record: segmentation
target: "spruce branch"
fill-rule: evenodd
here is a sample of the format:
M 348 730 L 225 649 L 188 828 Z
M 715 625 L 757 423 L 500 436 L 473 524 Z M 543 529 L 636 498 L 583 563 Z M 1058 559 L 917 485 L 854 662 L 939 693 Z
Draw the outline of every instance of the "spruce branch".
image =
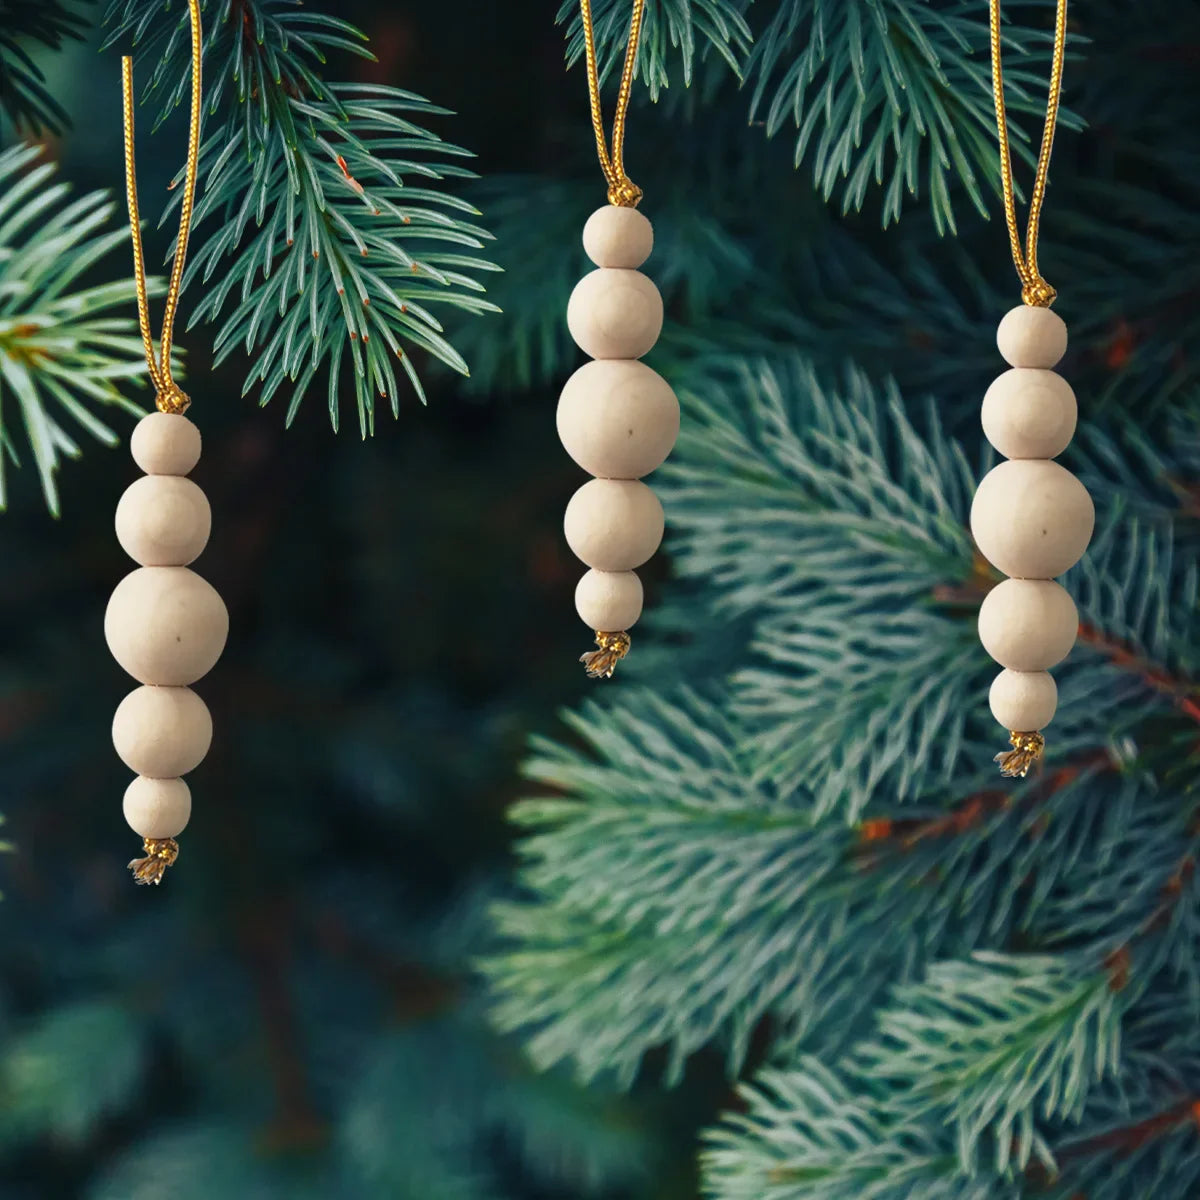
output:
M 647 85 L 651 99 L 657 101 L 663 88 L 669 87 L 672 71 L 671 57 L 677 54 L 684 87 L 691 86 L 697 60 L 703 61 L 711 54 L 720 59 L 737 78 L 741 79 L 742 63 L 754 37 L 744 15 L 754 0 L 646 0 L 636 63 L 637 77 Z M 629 32 L 630 12 L 627 0 L 593 0 L 593 17 L 599 72 L 602 80 L 623 62 Z M 564 0 L 557 14 L 558 22 L 568 21 L 567 63 L 570 67 L 582 59 L 584 52 L 583 26 L 577 0 Z
M 330 423 L 339 428 L 342 374 L 353 377 L 360 432 L 373 433 L 377 397 L 399 414 L 398 367 L 422 401 L 425 395 L 411 355 L 414 347 L 466 376 L 468 364 L 446 338 L 433 308 L 440 304 L 476 313 L 495 311 L 477 277 L 498 268 L 476 254 L 491 236 L 471 220 L 478 210 L 441 185 L 473 175 L 457 161 L 470 155 L 425 129 L 416 119 L 448 113 L 413 93 L 382 85 L 326 83 L 320 74 L 329 50 L 368 56 L 362 34 L 341 19 L 301 10 L 289 0 L 215 0 L 209 6 L 205 45 L 207 104 L 195 222 L 201 238 L 190 258 L 183 285 L 205 285 L 188 322 L 217 321 L 215 348 L 218 363 L 239 348 L 252 358 L 244 389 L 265 405 L 284 385 L 289 388 L 288 424 L 320 372 L 327 374 Z M 155 63 L 142 100 L 161 95 L 160 123 L 180 101 L 187 85 L 186 12 L 175 25 L 161 18 L 159 0 L 114 0 L 106 19 L 112 27 L 109 44 L 132 33 L 140 56 Z
M 29 52 L 29 42 L 53 51 L 59 51 L 67 40 L 82 40 L 90 26 L 90 19 L 75 6 L 91 4 L 92 0 L 74 0 L 65 4 L 59 0 L 0 0 L 0 110 L 19 130 L 35 135 L 45 132 L 61 135 L 70 123 L 67 114 L 45 85 L 45 76 Z
M 883 187 L 882 219 L 885 226 L 899 219 L 906 194 L 917 195 L 923 186 L 939 232 L 956 231 L 950 181 L 955 176 L 978 211 L 988 211 L 978 176 L 993 179 L 996 149 L 987 46 L 987 25 L 972 2 L 938 6 L 923 0 L 784 0 L 754 46 L 745 74 L 753 83 L 751 119 L 762 113 L 766 134 L 773 137 L 789 119 L 796 128 L 795 164 L 811 156 L 813 179 L 826 200 L 831 197 L 841 181 L 842 211 L 861 208 L 872 185 Z M 1030 90 L 1040 77 L 1028 68 L 1007 69 L 1010 113 L 1041 111 L 1045 101 Z M 1006 40 L 1015 57 L 1025 54 L 1034 38 L 1010 32 Z M 1079 125 L 1064 111 L 1063 123 Z
M 107 446 L 116 444 L 117 436 L 94 411 L 98 406 L 115 406 L 139 415 L 141 410 L 123 395 L 121 386 L 144 381 L 145 366 L 135 321 L 112 313 L 127 310 L 133 295 L 132 281 L 79 287 L 81 277 L 128 241 L 128 230 L 112 227 L 116 205 L 103 192 L 93 192 L 69 201 L 70 185 L 54 181 L 55 165 L 39 161 L 40 149 L 18 145 L 0 154 L 0 509 L 6 504 L 5 461 L 20 466 L 19 429 L 23 429 L 49 511 L 58 516 L 59 502 L 55 474 L 62 459 L 79 457 L 81 449 L 64 417 Z

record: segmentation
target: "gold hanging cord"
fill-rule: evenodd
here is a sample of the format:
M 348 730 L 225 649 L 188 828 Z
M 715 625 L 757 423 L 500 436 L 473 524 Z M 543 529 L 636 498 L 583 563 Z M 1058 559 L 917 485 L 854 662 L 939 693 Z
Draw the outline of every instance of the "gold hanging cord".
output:
M 1001 58 L 1000 0 L 989 0 L 992 82 L 1000 152 L 1000 162 L 1005 213 L 1014 263 L 1022 285 L 1022 299 L 1026 305 L 1049 308 L 1056 296 L 1056 291 L 1040 274 L 1037 256 L 1038 234 L 1060 101 L 1066 36 L 1067 0 L 1057 0 L 1054 44 L 1045 123 L 1029 210 L 1025 250 L 1023 255 L 1017 220 L 1012 165 L 1005 106 Z
M 611 205 L 635 208 L 642 197 L 642 190 L 630 180 L 624 169 L 623 150 L 627 111 L 630 98 L 645 0 L 634 0 L 629 34 L 613 125 L 611 156 L 606 143 L 596 57 L 595 39 L 590 0 L 580 0 L 583 29 L 591 115 L 601 169 L 608 184 L 608 198 Z
M 179 229 L 163 317 L 160 355 L 156 357 L 150 322 L 144 257 L 139 218 L 134 147 L 133 58 L 122 57 L 124 143 L 127 201 L 131 227 L 139 323 L 150 377 L 156 389 L 155 407 L 164 412 L 182 414 L 191 402 L 171 376 L 171 352 L 173 331 L 186 255 L 197 178 L 201 109 L 202 28 L 198 0 L 187 0 L 191 29 L 191 107 L 186 168 Z

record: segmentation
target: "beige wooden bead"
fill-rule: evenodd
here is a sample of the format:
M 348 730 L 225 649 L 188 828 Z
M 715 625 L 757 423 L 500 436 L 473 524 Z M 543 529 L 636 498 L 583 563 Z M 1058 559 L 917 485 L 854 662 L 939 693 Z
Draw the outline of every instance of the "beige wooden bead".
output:
M 583 277 L 573 290 L 568 302 L 567 321 L 572 338 L 587 355 L 595 359 L 636 359 L 647 353 L 656 343 L 663 325 L 663 303 L 657 288 L 649 278 L 637 271 L 626 269 L 600 268 Z
M 127 672 L 144 685 L 183 686 L 195 682 L 211 669 L 221 654 L 228 632 L 228 614 L 220 596 L 210 584 L 186 567 L 142 567 L 128 574 L 115 588 L 105 613 L 105 636 L 114 658 Z
M 123 494 L 116 509 L 115 524 L 118 541 L 130 557 L 143 566 L 187 566 L 200 554 L 207 543 L 211 529 L 211 510 L 205 495 L 195 483 L 181 476 L 149 475 L 136 480 Z
M 1004 667 L 1017 671 L 1043 671 L 1061 661 L 1070 651 L 1075 641 L 1078 627 L 1078 613 L 1072 598 L 1059 584 L 1048 580 L 1007 579 L 989 591 L 981 606 L 978 621 L 980 640 L 990 656 Z
M 1072 440 L 1077 420 L 1077 403 L 1072 387 L 1060 376 L 1051 370 L 1032 368 L 1013 368 L 1000 376 L 991 384 L 984 396 L 981 415 L 983 430 L 989 442 L 1004 456 L 1011 459 L 1051 459 L 1061 453 Z
M 1068 337 L 1066 325 L 1058 315 L 1048 308 L 1020 305 L 1006 314 L 999 324 L 997 332 L 997 344 L 1003 358 L 1013 367 L 1048 369 L 1054 367 L 1066 352 Z
M 139 776 L 132 781 L 124 794 L 123 807 L 125 819 L 134 832 L 143 838 L 160 839 L 177 837 L 187 825 L 191 814 L 191 795 L 187 784 L 179 778 L 151 778 Z
M 1094 528 L 1094 506 L 1085 488 L 1073 475 L 1056 462 L 1044 460 L 1013 460 L 996 465 L 981 481 L 971 507 L 970 528 L 982 555 L 1003 574 L 1026 579 L 1053 579 L 1076 563 L 1087 548 Z
M 564 521 L 566 539 L 573 553 L 590 567 L 597 570 L 615 572 L 630 571 L 648 560 L 660 545 L 664 529 L 664 516 L 661 504 L 651 489 L 641 482 L 594 479 L 582 486 L 574 495 L 568 505 Z
M 585 625 L 594 631 L 605 632 L 617 632 L 629 630 L 640 617 L 643 605 L 643 588 L 638 576 L 632 571 L 614 572 L 591 570 L 580 579 L 575 592 L 576 609 Z
M 134 429 L 130 443 L 131 454 L 137 465 L 146 473 L 152 475 L 187 475 L 195 466 L 201 454 L 201 437 L 198 428 L 184 415 L 155 411 L 144 417 Z
M 1036 732 L 1048 725 L 1055 714 L 1057 703 L 1057 690 L 1053 677 L 1044 671 L 1024 672 L 1005 669 L 994 679 L 989 692 L 989 702 L 994 718 L 1006 729 L 1017 732 Z
M 649 256 L 653 247 L 653 229 L 649 220 L 634 208 L 606 205 L 592 214 L 585 224 L 583 232 L 583 245 L 588 258 L 599 267 L 632 269 L 641 266 Z
M 174 778 L 194 770 L 207 754 L 212 740 L 212 722 L 207 705 L 188 687 L 143 686 L 128 694 L 117 708 L 113 721 L 112 736 L 115 749 L 124 763 L 138 775 L 156 778 Z
M 666 459 L 678 435 L 680 420 L 679 403 L 667 382 L 644 363 L 634 360 L 600 360 L 587 363 L 570 377 L 561 394 L 557 411 L 557 425 L 560 438 L 571 458 L 588 473 L 601 478 L 637 479 L 656 469 Z

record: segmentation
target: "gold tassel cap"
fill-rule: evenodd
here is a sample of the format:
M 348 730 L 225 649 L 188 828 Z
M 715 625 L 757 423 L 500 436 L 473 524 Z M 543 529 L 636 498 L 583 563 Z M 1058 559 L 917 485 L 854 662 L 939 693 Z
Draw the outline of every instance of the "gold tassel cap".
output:
M 631 646 L 631 638 L 627 631 L 610 632 L 596 631 L 595 642 L 599 649 L 587 652 L 580 656 L 579 661 L 585 665 L 587 675 L 591 678 L 611 678 L 618 662 L 628 654 Z
M 1024 778 L 1032 765 L 1043 756 L 1045 745 L 1045 738 L 1038 732 L 1010 731 L 1010 740 L 1013 750 L 998 752 L 993 761 L 999 764 L 1001 775 L 1006 778 Z
M 160 884 L 167 868 L 174 864 L 179 854 L 179 846 L 174 838 L 144 838 L 143 845 L 146 857 L 136 858 L 129 862 L 128 867 L 133 873 L 135 880 L 139 885 Z

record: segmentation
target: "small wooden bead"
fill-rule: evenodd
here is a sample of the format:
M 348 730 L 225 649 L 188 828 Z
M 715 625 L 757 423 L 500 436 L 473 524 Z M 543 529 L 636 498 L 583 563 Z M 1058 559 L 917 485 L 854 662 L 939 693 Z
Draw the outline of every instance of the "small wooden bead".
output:
M 156 778 L 174 778 L 194 770 L 208 753 L 212 738 L 212 722 L 207 705 L 188 687 L 143 686 L 128 694 L 118 707 L 114 716 L 112 734 L 114 746 L 121 760 L 138 775 Z
M 115 588 L 105 613 L 105 636 L 112 654 L 121 667 L 141 683 L 165 686 L 183 686 L 193 683 L 211 669 L 222 652 L 228 632 L 228 614 L 220 596 L 210 584 L 186 567 L 142 567 L 128 574 Z
M 638 621 L 643 607 L 643 588 L 638 576 L 633 571 L 615 572 L 591 570 L 580 579 L 575 592 L 576 609 L 585 625 L 594 631 L 605 632 L 627 631 Z
M 590 567 L 597 570 L 615 572 L 630 571 L 648 560 L 660 545 L 664 529 L 664 516 L 661 504 L 651 489 L 641 482 L 594 479 L 582 486 L 574 495 L 568 505 L 564 521 L 566 539 L 573 553 Z
M 143 566 L 187 566 L 200 554 L 207 543 L 211 529 L 211 510 L 205 495 L 195 483 L 185 477 L 165 475 L 149 475 L 136 480 L 123 494 L 116 509 L 115 524 L 118 541 L 130 557 Z
M 1056 462 L 1044 460 L 1011 460 L 994 467 L 980 483 L 971 507 L 970 528 L 981 553 L 991 564 L 1006 575 L 1026 579 L 1051 579 L 1063 573 L 1078 561 L 1088 546 L 1094 527 L 1094 505 L 1080 481 Z
M 198 428 L 184 415 L 155 411 L 142 418 L 134 430 L 130 442 L 131 454 L 137 465 L 147 474 L 180 476 L 188 474 L 198 462 L 201 451 L 201 437 Z
M 188 824 L 191 811 L 190 789 L 181 778 L 151 778 L 139 776 L 132 781 L 124 794 L 123 811 L 128 824 L 140 837 L 152 839 L 176 838 Z
M 1017 671 L 1030 672 L 1043 671 L 1064 659 L 1074 644 L 1078 627 L 1078 613 L 1072 598 L 1059 584 L 1048 580 L 1008 579 L 993 588 L 982 602 L 978 620 L 979 637 L 987 653 L 1004 667 Z
M 995 678 L 989 692 L 989 703 L 995 719 L 1007 730 L 1019 732 L 1036 732 L 1048 725 L 1055 714 L 1057 703 L 1057 690 L 1053 677 L 1044 671 L 1022 672 L 1006 669 Z
M 1077 403 L 1072 387 L 1060 376 L 1051 370 L 1031 368 L 1014 368 L 999 376 L 984 395 L 981 416 L 985 436 L 999 453 L 1010 459 L 1051 459 L 1061 453 L 1072 440 L 1077 420 Z
M 997 345 L 1002 356 L 1012 367 L 1049 369 L 1055 366 L 1066 352 L 1068 337 L 1066 325 L 1058 315 L 1048 308 L 1021 305 L 1013 309 L 1002 318 L 997 331 Z
M 641 266 L 649 256 L 653 247 L 653 230 L 650 221 L 634 208 L 606 205 L 593 213 L 584 226 L 583 245 L 588 258 L 599 267 L 632 269 Z
M 595 359 L 636 359 L 647 353 L 657 341 L 663 325 L 663 303 L 657 288 L 649 278 L 637 271 L 626 269 L 600 268 L 583 277 L 573 290 L 568 302 L 567 321 L 572 338 L 587 355 Z
M 557 411 L 557 427 L 562 443 L 575 462 L 590 474 L 601 478 L 636 479 L 653 471 L 666 459 L 678 436 L 680 417 L 678 400 L 665 380 L 645 364 L 635 360 L 600 360 L 587 363 L 570 377 L 561 394 Z

